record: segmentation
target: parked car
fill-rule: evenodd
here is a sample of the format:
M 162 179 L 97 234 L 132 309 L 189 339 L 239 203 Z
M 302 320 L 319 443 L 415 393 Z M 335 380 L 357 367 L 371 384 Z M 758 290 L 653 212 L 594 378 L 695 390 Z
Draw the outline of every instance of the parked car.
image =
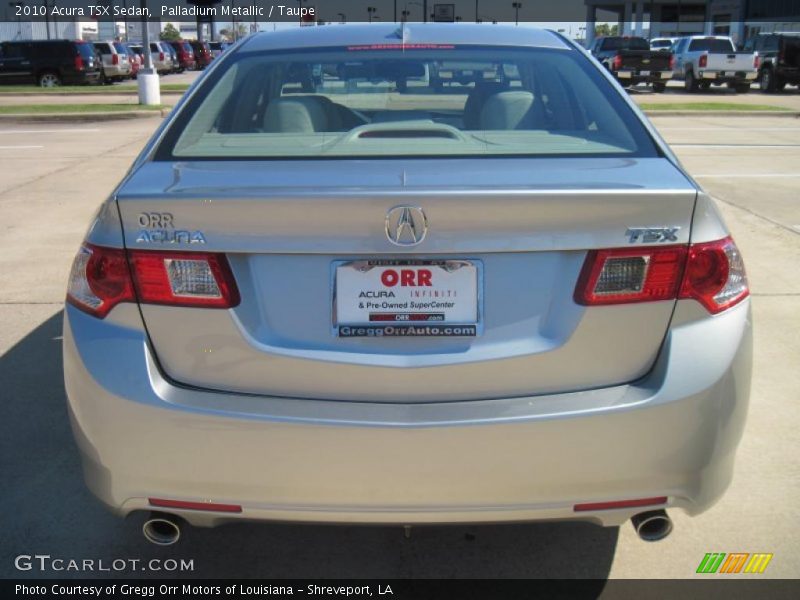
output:
M 151 52 L 151 59 L 153 62 L 153 67 L 159 75 L 171 73 L 172 65 L 169 53 L 164 47 L 166 44 L 155 42 L 150 42 Z M 138 43 L 129 45 L 140 59 L 143 67 L 145 61 L 144 50 L 141 43 Z
M 100 76 L 100 68 L 91 44 L 81 41 L 61 40 L 43 41 L 26 40 L 28 41 L 10 41 L 0 43 L 0 84 L 24 84 L 33 83 L 42 87 L 52 87 L 62 85 L 77 85 L 98 83 Z
M 94 46 L 101 60 L 101 79 L 103 83 L 110 83 L 116 81 L 123 81 L 131 76 L 131 65 L 127 53 L 119 49 L 115 42 L 111 41 L 102 41 L 100 42 L 95 42 Z
M 667 83 L 672 77 L 673 62 L 671 53 L 650 49 L 650 45 L 644 38 L 624 36 L 609 36 L 597 38 L 590 48 L 590 52 L 625 86 L 632 86 L 642 83 L 651 84 L 654 92 L 664 92 Z
M 509 26 L 405 24 L 413 48 L 399 40 L 393 23 L 255 33 L 197 80 L 192 93 L 177 105 L 96 215 L 71 267 L 64 315 L 63 362 L 68 409 L 89 489 L 120 516 L 142 511 L 145 537 L 164 546 L 178 540 L 182 524 L 211 525 L 240 520 L 411 524 L 578 519 L 614 527 L 631 518 L 642 539 L 660 540 L 673 528 L 666 508 L 697 515 L 717 502 L 730 482 L 748 407 L 752 353 L 749 291 L 741 255 L 713 203 L 606 70 L 571 41 L 551 31 Z M 445 55 L 452 71 L 495 72 L 495 80 L 466 81 L 402 96 L 397 81 L 425 75 Z M 328 64 L 320 91 L 299 95 L 294 76 Z
M 169 55 L 171 63 L 171 73 L 179 73 L 181 70 L 180 63 L 176 49 L 168 42 L 161 42 L 161 45 Z
M 651 50 L 665 51 L 669 51 L 677 38 L 669 37 L 662 37 L 660 38 L 654 38 L 650 40 L 649 45 Z
M 800 85 L 800 32 L 776 32 L 772 33 L 760 33 L 750 38 L 745 45 L 745 51 L 753 51 L 757 54 L 758 81 L 763 92 L 772 93 L 783 90 L 786 85 Z
M 143 65 L 143 58 L 136 52 L 134 50 L 130 44 L 122 42 L 115 42 L 115 46 L 118 50 L 121 46 L 126 53 L 131 66 L 131 79 L 136 79 Z
M 231 45 L 227 42 L 219 41 L 210 41 L 208 43 L 212 54 L 212 58 L 217 58 Z
M 176 52 L 180 71 L 191 70 L 196 68 L 197 64 L 193 49 L 190 42 L 183 40 L 167 42 L 172 46 Z
M 189 42 L 192 48 L 196 62 L 196 68 L 201 70 L 207 67 L 213 59 L 213 56 L 208 42 L 195 40 Z
M 737 51 L 731 38 L 724 36 L 687 36 L 679 39 L 672 48 L 675 58 L 675 78 L 684 80 L 686 92 L 694 92 L 714 86 L 726 85 L 739 93 L 746 93 L 757 76 L 756 57 L 752 51 Z

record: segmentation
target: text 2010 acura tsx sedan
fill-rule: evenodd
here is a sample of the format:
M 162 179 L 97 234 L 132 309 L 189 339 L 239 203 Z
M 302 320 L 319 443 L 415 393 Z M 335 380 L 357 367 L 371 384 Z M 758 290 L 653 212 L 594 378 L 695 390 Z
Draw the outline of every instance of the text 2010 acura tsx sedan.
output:
M 710 199 L 684 171 L 666 144 L 603 68 L 572 42 L 553 32 L 498 26 L 374 25 L 307 28 L 252 36 L 217 60 L 181 100 L 95 218 L 70 273 L 64 330 L 64 368 L 72 422 L 90 489 L 115 512 L 153 511 L 144 528 L 150 540 L 167 545 L 178 538 L 180 522 L 209 526 L 233 519 L 403 524 L 581 519 L 614 526 L 632 517 L 643 539 L 659 539 L 671 529 L 666 507 L 700 514 L 718 499 L 728 484 L 747 409 L 751 366 L 750 305 L 742 258 Z

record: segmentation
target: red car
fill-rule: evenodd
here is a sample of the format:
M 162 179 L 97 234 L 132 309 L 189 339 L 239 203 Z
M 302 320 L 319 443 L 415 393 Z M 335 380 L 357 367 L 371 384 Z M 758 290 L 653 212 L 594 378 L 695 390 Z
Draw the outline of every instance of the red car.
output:
M 193 49 L 190 43 L 184 40 L 178 40 L 169 42 L 176 51 L 181 72 L 185 70 L 192 70 L 196 68 L 196 61 Z
M 196 60 L 196 69 L 203 69 L 209 65 L 213 59 L 213 55 L 209 43 L 204 41 L 192 40 L 190 44 L 194 52 Z

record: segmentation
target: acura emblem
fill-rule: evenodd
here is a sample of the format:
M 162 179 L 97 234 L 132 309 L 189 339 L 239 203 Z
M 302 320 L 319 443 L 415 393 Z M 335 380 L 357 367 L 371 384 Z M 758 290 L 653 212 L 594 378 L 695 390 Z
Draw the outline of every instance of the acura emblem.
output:
M 412 246 L 421 243 L 424 239 L 427 233 L 427 219 L 423 210 L 419 207 L 407 206 L 397 206 L 388 211 L 385 222 L 385 230 L 388 240 L 394 244 L 401 246 Z

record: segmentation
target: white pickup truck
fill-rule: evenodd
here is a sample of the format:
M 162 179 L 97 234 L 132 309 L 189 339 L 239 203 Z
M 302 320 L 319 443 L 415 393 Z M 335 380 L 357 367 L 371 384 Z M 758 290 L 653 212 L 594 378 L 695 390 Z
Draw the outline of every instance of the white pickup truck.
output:
M 738 52 L 731 38 L 722 36 L 686 36 L 678 39 L 672 47 L 675 60 L 674 78 L 684 80 L 686 92 L 695 92 L 701 89 L 707 89 L 712 85 L 721 85 L 726 84 L 740 93 L 749 92 L 751 83 L 757 78 L 756 54 L 749 52 Z

